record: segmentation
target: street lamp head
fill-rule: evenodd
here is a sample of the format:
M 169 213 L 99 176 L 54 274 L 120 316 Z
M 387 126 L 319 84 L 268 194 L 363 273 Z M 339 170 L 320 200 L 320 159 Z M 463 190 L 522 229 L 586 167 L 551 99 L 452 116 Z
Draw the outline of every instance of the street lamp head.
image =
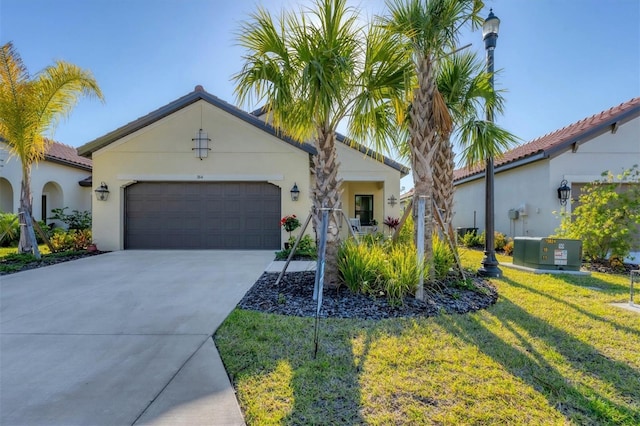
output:
M 500 19 L 493 14 L 492 9 L 490 9 L 490 12 L 487 18 L 483 24 L 483 28 L 482 31 L 486 49 L 495 49 L 499 31 Z

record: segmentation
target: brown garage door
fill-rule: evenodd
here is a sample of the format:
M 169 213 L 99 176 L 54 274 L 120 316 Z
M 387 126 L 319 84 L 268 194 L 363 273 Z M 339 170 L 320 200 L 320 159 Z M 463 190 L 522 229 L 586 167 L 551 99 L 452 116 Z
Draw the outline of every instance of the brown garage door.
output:
M 127 187 L 125 193 L 125 248 L 130 249 L 278 249 L 280 245 L 280 187 L 264 182 L 140 182 Z

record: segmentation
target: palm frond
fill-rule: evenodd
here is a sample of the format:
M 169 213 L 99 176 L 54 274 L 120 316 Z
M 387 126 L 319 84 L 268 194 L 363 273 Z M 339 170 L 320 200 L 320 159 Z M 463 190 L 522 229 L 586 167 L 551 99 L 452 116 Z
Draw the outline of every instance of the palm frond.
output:
M 35 96 L 34 102 L 35 126 L 34 133 L 41 134 L 48 131 L 52 134 L 60 120 L 67 118 L 81 97 L 96 97 L 104 101 L 103 95 L 91 72 L 69 63 L 62 61 L 57 61 L 54 65 L 49 66 L 39 73 L 34 80 L 33 92 Z
M 462 157 L 463 161 L 466 166 L 471 166 L 484 161 L 488 158 L 500 158 L 504 152 L 518 144 L 519 138 L 492 122 L 483 120 L 469 120 L 461 125 L 459 130 L 460 142 L 463 147 Z

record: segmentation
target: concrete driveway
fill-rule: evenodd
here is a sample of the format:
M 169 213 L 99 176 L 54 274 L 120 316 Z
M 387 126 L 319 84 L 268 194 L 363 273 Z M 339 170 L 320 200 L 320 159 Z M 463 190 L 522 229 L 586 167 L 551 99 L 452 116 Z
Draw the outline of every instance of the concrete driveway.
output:
M 211 336 L 274 257 L 271 251 L 120 251 L 0 277 L 0 425 L 130 425 L 134 424 L 197 425 L 235 425 L 244 423 L 231 386 Z

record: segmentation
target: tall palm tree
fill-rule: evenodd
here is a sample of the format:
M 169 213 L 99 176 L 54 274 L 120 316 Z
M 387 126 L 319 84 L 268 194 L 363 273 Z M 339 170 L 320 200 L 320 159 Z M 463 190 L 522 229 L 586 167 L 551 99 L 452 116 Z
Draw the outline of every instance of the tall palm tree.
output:
M 454 123 L 453 134 L 460 142 L 464 150 L 462 157 L 464 162 L 474 161 L 473 157 L 467 158 L 469 153 L 480 146 L 488 144 L 492 145 L 491 151 L 497 155 L 513 145 L 517 138 L 493 123 L 485 122 L 480 126 L 486 126 L 488 130 L 483 133 L 494 138 L 493 140 L 471 139 L 472 133 L 468 132 L 473 123 L 478 124 L 478 115 L 483 109 L 484 105 L 499 113 L 503 111 L 504 101 L 500 91 L 494 90 L 490 82 L 491 75 L 485 71 L 483 62 L 472 51 L 449 56 L 440 62 L 437 73 L 436 82 L 439 91 L 443 96 Z M 452 133 L 441 135 L 443 142 L 439 145 L 439 149 L 434 158 L 434 199 L 438 207 L 442 209 L 445 223 L 450 223 L 452 218 L 454 189 L 453 182 L 453 173 L 455 165 L 453 146 L 451 139 Z
M 390 33 L 401 35 L 412 50 L 412 60 L 417 81 L 410 107 L 409 122 L 409 146 L 411 154 L 411 165 L 414 182 L 414 197 L 426 196 L 431 197 L 433 193 L 434 177 L 433 160 L 441 145 L 451 132 L 453 123 L 445 101 L 436 84 L 436 70 L 440 61 L 455 50 L 460 29 L 467 23 L 474 27 L 479 26 L 483 20 L 478 16 L 484 4 L 481 0 L 387 0 L 388 16 L 382 18 L 382 24 Z M 431 259 L 433 220 L 426 219 L 424 245 L 427 259 Z M 427 264 L 429 278 L 433 278 L 433 264 Z M 414 219 L 418 210 L 414 207 Z
M 358 23 L 357 10 L 346 7 L 346 0 L 316 0 L 313 8 L 303 9 L 298 14 L 282 12 L 277 21 L 264 8 L 259 8 L 240 29 L 238 41 L 247 50 L 242 70 L 234 76 L 238 101 L 243 104 L 256 95 L 257 100 L 266 103 L 267 113 L 277 129 L 300 141 L 313 140 L 317 153 L 313 158 L 311 193 L 315 209 L 314 224 L 319 225 L 318 213 L 320 208 L 340 209 L 341 180 L 338 176 L 339 166 L 335 148 L 336 128 L 342 120 L 349 120 L 350 135 L 357 139 L 370 137 L 379 147 L 395 126 L 385 113 L 389 105 L 403 105 L 409 71 L 404 51 L 397 48 L 398 43 L 377 27 L 367 28 Z M 331 214 L 327 238 L 325 278 L 328 285 L 338 285 L 337 255 L 339 240 L 337 214 Z
M 67 62 L 59 61 L 31 77 L 20 56 L 10 41 L 0 48 L 0 135 L 8 145 L 11 153 L 20 159 L 22 167 L 20 210 L 27 213 L 31 218 L 32 210 L 31 177 L 31 165 L 44 158 L 50 142 L 44 135 L 47 131 L 52 134 L 58 122 L 69 115 L 81 95 L 103 97 L 98 85 L 90 72 Z M 26 230 L 27 224 L 21 222 L 21 231 L 19 243 L 19 252 L 33 252 L 38 255 L 37 241 Z

